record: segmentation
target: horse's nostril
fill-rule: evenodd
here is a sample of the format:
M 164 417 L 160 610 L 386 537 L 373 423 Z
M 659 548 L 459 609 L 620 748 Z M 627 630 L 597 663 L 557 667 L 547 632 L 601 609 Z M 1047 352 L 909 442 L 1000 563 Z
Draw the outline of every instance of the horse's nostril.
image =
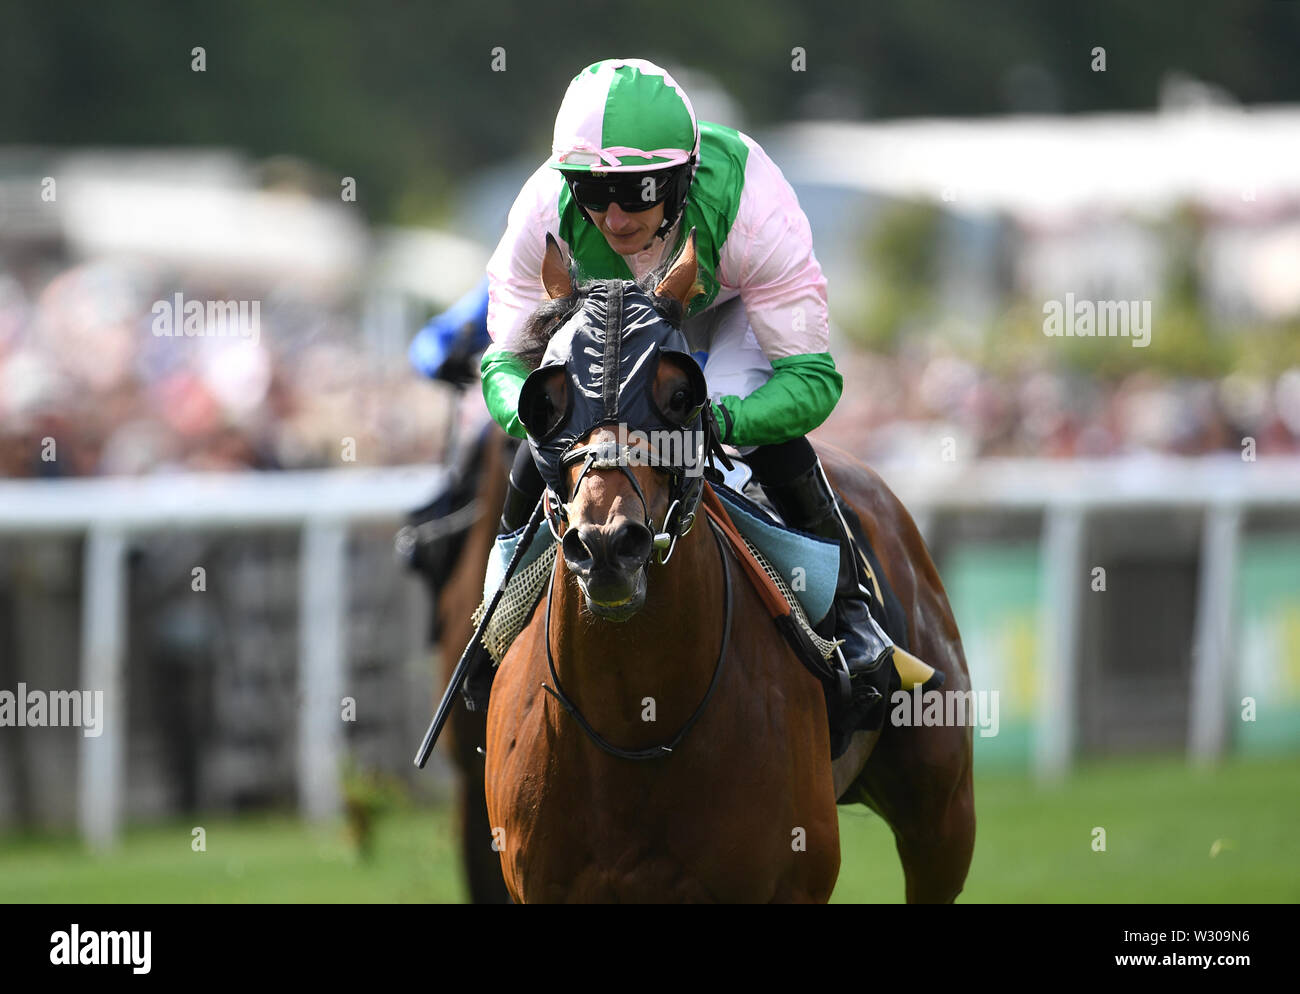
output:
M 630 566 L 640 565 L 648 559 L 652 551 L 653 535 L 650 529 L 642 523 L 627 520 L 619 528 L 614 537 L 613 548 L 616 559 Z
M 590 570 L 593 564 L 593 556 L 590 548 L 584 540 L 583 532 L 593 530 L 591 526 L 573 526 L 566 531 L 562 539 L 562 551 L 567 564 L 573 569 L 580 571 Z
M 652 551 L 653 535 L 648 527 L 636 521 L 625 520 L 618 524 L 602 526 L 587 524 L 570 527 L 562 538 L 562 551 L 568 567 L 580 573 L 589 573 L 593 571 L 612 570 L 622 573 L 636 569 L 648 560 Z

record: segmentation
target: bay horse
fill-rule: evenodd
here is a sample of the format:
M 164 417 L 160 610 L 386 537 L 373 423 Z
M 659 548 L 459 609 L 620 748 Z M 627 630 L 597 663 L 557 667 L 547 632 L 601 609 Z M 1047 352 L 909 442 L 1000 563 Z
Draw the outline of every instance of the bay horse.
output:
M 856 734 L 846 752 L 832 764 L 823 690 L 777 633 L 755 591 L 705 515 L 672 546 L 667 564 L 652 564 L 650 532 L 670 515 L 670 478 L 654 466 L 613 467 L 588 461 L 565 468 L 567 530 L 555 554 L 549 590 L 499 665 L 488 710 L 485 776 L 487 808 L 506 886 L 516 902 L 826 902 L 841 867 L 836 803 L 865 803 L 881 815 L 895 834 L 909 902 L 952 902 L 962 889 L 974 847 L 971 727 L 884 725 L 880 732 Z M 941 582 L 911 516 L 876 474 L 838 449 L 817 445 L 830 481 L 858 514 L 905 612 L 911 649 L 946 676 L 946 689 L 968 692 L 970 684 L 958 631 Z M 694 242 L 690 238 L 654 292 L 685 304 L 697 279 Z M 583 300 L 553 242 L 543 264 L 542 280 L 552 300 Z M 686 372 L 661 354 L 652 387 L 658 408 L 670 405 L 686 386 Z M 614 430 L 605 424 L 578 440 L 579 446 L 606 444 Z M 554 395 L 547 402 L 558 412 L 567 400 Z M 589 730 L 618 752 L 599 748 Z M 625 756 L 637 752 L 658 757 L 636 761 Z

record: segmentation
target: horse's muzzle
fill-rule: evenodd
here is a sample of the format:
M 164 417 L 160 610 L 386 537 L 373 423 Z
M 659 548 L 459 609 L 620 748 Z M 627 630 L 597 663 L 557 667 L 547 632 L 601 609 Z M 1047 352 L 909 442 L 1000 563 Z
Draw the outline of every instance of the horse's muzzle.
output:
M 622 518 L 605 525 L 581 524 L 572 526 L 563 534 L 562 549 L 567 567 L 576 576 L 590 612 L 605 620 L 624 621 L 633 616 L 644 605 L 647 586 L 646 568 L 653 548 L 653 532 L 646 525 L 628 518 Z

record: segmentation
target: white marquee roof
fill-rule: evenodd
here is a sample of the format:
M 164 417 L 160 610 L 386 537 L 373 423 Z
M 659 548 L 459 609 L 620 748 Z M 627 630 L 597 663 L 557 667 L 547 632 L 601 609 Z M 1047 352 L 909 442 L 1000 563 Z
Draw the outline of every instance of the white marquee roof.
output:
M 1300 200 L 1300 107 L 1281 106 L 1248 108 L 1212 107 L 1154 113 L 1030 116 L 971 119 L 929 119 L 868 123 L 821 122 L 791 125 L 774 133 L 766 146 L 793 184 L 831 184 L 888 196 L 936 199 L 958 212 L 999 211 L 1048 217 L 1098 209 L 1160 214 L 1178 201 L 1190 199 L 1224 210 L 1247 210 Z

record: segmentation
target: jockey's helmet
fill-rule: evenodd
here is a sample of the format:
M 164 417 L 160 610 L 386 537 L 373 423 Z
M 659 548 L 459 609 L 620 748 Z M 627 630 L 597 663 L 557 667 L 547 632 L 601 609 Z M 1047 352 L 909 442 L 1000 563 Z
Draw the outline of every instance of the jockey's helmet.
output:
M 657 233 L 665 234 L 679 218 L 692 182 L 700 148 L 699 127 L 690 99 L 667 71 L 649 61 L 637 59 L 610 59 L 590 65 L 572 79 L 556 118 L 552 154 L 548 164 L 563 173 L 573 196 L 585 216 L 588 209 L 602 211 L 612 202 L 633 213 L 664 202 L 664 221 Z

